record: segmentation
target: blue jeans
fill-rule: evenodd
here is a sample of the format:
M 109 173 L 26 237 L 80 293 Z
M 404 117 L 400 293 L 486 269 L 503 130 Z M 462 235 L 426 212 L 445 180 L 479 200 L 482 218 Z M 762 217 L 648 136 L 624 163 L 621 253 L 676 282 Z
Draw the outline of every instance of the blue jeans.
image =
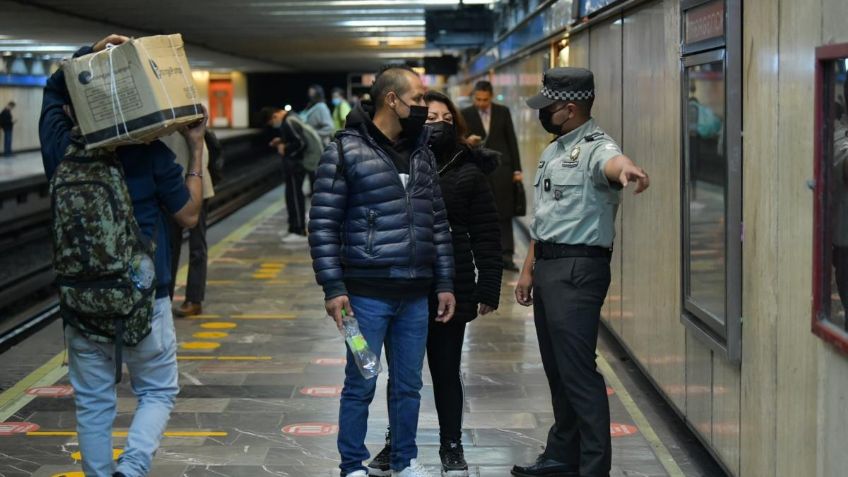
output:
M 350 302 L 361 331 L 373 352 L 379 357 L 384 343 L 391 360 L 388 370 L 392 385 L 389 394 L 389 421 L 391 429 L 391 468 L 400 471 L 409 466 L 410 460 L 417 457 L 416 437 L 420 404 L 420 391 L 422 387 L 422 369 L 428 330 L 428 304 L 426 296 L 404 299 L 390 299 L 350 296 Z M 370 456 L 365 444 L 369 406 L 374 397 L 377 379 L 365 380 L 360 373 L 348 348 L 344 388 L 342 392 L 339 419 L 338 449 L 341 456 L 341 470 L 343 475 L 359 470 L 368 470 L 363 464 Z
M 172 316 L 170 299 L 166 297 L 156 300 L 151 333 L 137 346 L 123 348 L 123 359 L 129 370 L 132 389 L 138 400 L 138 405 L 134 415 L 124 451 L 115 469 L 112 456 L 112 427 L 117 411 L 117 401 L 115 381 L 114 344 L 98 343 L 89 340 L 72 327 L 66 329 L 69 354 L 69 377 L 75 392 L 77 427 L 84 473 L 88 477 L 110 477 L 115 471 L 123 473 L 126 477 L 142 477 L 148 474 L 153 456 L 158 447 L 179 390 L 176 356 L 176 338 Z

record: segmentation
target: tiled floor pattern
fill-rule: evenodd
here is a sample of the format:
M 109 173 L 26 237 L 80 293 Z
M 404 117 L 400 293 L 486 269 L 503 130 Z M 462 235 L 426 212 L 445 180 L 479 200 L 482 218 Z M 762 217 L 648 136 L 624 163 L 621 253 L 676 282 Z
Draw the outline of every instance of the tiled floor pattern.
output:
M 221 255 L 211 260 L 205 315 L 175 321 L 178 334 L 181 392 L 151 475 L 157 477 L 190 476 L 338 476 L 335 436 L 344 351 L 342 339 L 324 312 L 321 291 L 315 284 L 306 246 L 284 246 L 277 235 L 284 225 L 284 212 L 279 211 L 260 222 L 239 241 L 225 241 Z M 463 438 L 472 476 L 507 476 L 512 464 L 532 461 L 542 448 L 552 418 L 548 389 L 538 352 L 531 311 L 514 304 L 509 283 L 517 277 L 507 273 L 499 312 L 475 321 L 468 328 L 463 359 L 463 374 L 467 398 Z M 64 378 L 54 387 L 31 391 L 38 396 L 8 420 L 33 423 L 30 434 L 17 433 L 26 428 L 0 425 L 0 477 L 75 475 L 79 471 L 73 401 Z M 664 476 L 665 470 L 612 390 L 614 476 Z M 420 459 L 435 471 L 438 467 L 438 432 L 429 374 L 425 375 L 419 436 Z M 381 375 L 366 441 L 373 453 L 381 449 L 386 424 L 385 376 Z M 115 427 L 115 447 L 121 448 L 136 403 L 124 380 L 119 390 L 120 408 Z

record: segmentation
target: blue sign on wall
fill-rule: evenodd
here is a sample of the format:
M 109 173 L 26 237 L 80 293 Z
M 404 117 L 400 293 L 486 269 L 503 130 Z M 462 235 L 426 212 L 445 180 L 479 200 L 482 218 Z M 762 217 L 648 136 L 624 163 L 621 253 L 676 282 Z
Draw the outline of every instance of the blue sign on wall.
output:
M 22 86 L 43 87 L 46 85 L 48 77 L 47 76 L 25 75 L 14 75 L 0 74 L 0 86 Z
M 579 17 L 582 18 L 587 16 L 619 0 L 581 0 L 579 8 Z

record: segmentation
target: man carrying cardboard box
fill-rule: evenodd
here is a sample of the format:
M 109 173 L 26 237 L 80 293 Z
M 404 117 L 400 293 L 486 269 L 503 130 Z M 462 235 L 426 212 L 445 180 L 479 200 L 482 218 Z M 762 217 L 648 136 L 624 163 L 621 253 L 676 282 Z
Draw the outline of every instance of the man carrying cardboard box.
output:
M 197 223 L 203 196 L 201 161 L 206 119 L 205 112 L 198 123 L 181 131 L 192 153 L 187 172 L 174 162 L 174 154 L 158 140 L 149 143 L 117 147 L 113 153 L 100 148 L 90 152 L 75 130 L 78 117 L 73 111 L 66 81 L 67 69 L 61 69 L 49 79 L 44 91 L 39 133 L 46 176 L 51 179 L 63 163 L 88 154 L 95 158 L 110 154 L 119 162 L 132 208 L 132 215 L 143 237 L 157 244 L 152 262 L 155 273 L 155 296 L 146 336 L 136 345 L 123 348 L 123 361 L 128 367 L 133 391 L 139 399 L 123 453 L 115 466 L 113 462 L 112 427 L 117 410 L 115 363 L 121 363 L 121 347 L 105 342 L 82 325 L 99 317 L 65 315 L 70 380 L 75 392 L 77 427 L 84 474 L 91 477 L 139 477 L 147 475 L 165 429 L 179 389 L 176 356 L 176 339 L 169 296 L 170 266 L 167 211 L 182 227 L 192 227 Z M 93 46 L 80 49 L 74 57 L 105 51 L 106 44 L 119 45 L 130 41 L 126 36 L 111 35 Z M 105 217 L 79 226 L 100 233 L 96 227 L 109 219 Z M 99 238 L 95 233 L 78 242 L 82 244 Z M 55 177 L 60 177 L 74 165 L 66 164 Z M 104 254 L 92 250 L 93 260 L 104 258 Z M 67 250 L 55 250 L 60 259 Z M 77 201 L 80 207 L 87 207 L 85 201 Z

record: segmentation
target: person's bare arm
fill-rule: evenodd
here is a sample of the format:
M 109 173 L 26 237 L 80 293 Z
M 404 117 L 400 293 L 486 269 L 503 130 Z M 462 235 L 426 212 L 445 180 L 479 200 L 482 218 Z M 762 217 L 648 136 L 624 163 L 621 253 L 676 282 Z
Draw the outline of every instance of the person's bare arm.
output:
M 523 306 L 530 306 L 533 302 L 532 292 L 534 267 L 535 263 L 535 240 L 531 240 L 528 248 L 528 252 L 518 281 L 516 286 L 515 293 L 516 299 L 519 304 Z
M 202 177 L 203 171 L 202 162 L 207 116 L 205 108 L 203 109 L 204 117 L 197 122 L 185 128 L 180 131 L 188 143 L 191 155 L 186 173 L 185 183 L 190 195 L 189 201 L 173 216 L 175 221 L 183 228 L 193 228 L 198 222 L 203 199 L 203 182 Z

